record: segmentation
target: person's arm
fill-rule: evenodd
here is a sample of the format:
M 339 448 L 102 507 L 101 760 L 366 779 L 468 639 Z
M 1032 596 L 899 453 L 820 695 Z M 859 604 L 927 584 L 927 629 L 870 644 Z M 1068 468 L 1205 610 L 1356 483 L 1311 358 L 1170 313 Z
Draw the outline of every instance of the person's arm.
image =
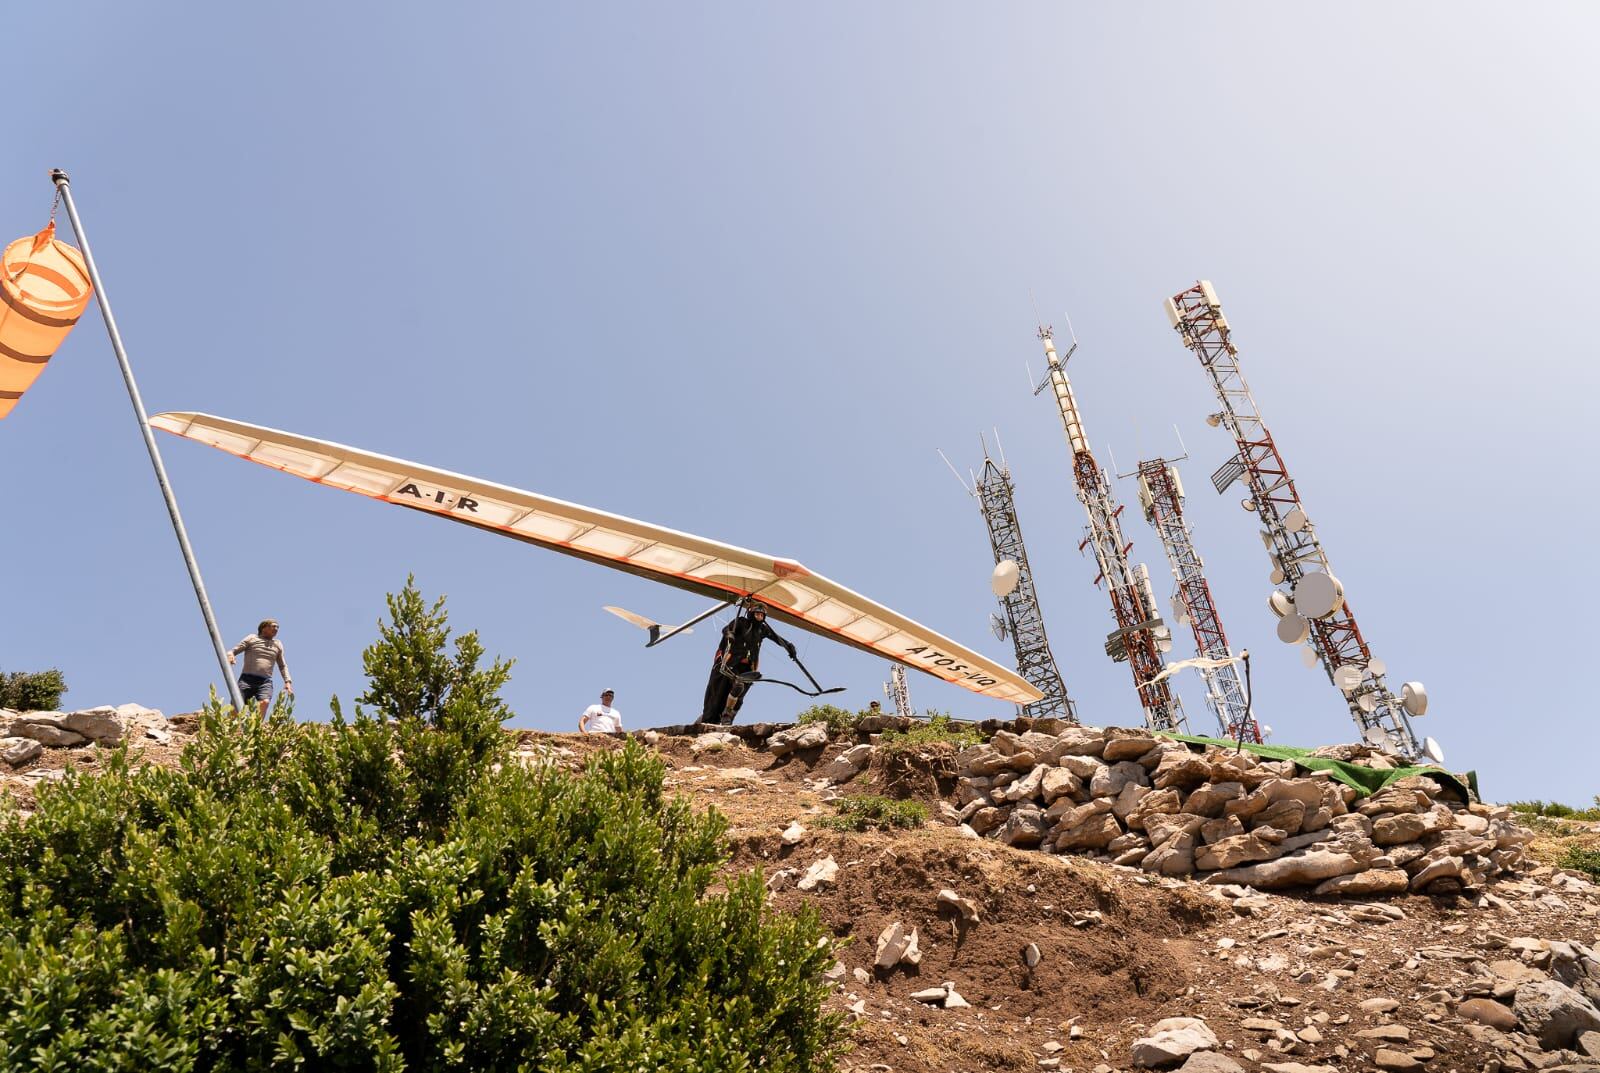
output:
M 794 644 L 784 639 L 773 630 L 769 623 L 763 622 L 763 627 L 767 636 L 784 648 L 792 659 L 796 653 L 796 648 Z
M 236 662 L 236 656 L 246 648 L 250 640 L 249 635 L 242 640 L 228 652 L 228 663 L 231 665 Z
M 277 647 L 276 662 L 284 680 L 284 688 L 286 693 L 292 695 L 294 691 L 291 676 L 286 664 L 283 644 L 279 642 Z
M 587 725 L 593 714 L 593 705 L 583 711 L 579 718 L 578 728 L 580 733 L 587 733 Z

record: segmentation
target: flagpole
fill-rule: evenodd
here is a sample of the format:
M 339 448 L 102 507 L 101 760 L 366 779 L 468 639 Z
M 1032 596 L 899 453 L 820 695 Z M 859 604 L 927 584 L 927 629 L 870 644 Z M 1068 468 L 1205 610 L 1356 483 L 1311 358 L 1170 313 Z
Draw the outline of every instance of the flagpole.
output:
M 167 475 L 91 249 L 76 209 L 70 188 L 70 178 L 64 170 L 53 169 L 51 177 L 65 208 L 82 252 L 99 307 L 118 362 L 168 511 L 223 678 L 235 709 L 243 713 L 245 708 L 239 688 L 230 670 L 226 650 L 173 492 Z

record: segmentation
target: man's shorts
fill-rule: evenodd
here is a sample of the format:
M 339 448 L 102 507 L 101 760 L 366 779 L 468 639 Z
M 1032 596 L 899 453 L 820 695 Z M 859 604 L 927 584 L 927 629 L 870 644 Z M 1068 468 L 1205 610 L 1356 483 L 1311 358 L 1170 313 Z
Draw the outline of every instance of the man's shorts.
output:
M 238 680 L 243 700 L 248 701 L 258 701 L 270 707 L 274 690 L 273 679 L 269 676 L 242 674 Z

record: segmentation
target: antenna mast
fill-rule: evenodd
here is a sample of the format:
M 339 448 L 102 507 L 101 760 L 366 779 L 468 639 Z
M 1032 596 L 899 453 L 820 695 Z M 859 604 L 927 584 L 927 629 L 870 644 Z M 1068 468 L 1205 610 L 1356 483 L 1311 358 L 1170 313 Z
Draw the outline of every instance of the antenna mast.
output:
M 1124 507 L 1118 504 L 1090 449 L 1065 370 L 1065 361 L 1056 351 L 1050 326 L 1038 329 L 1048 364 L 1047 378 L 1034 389 L 1036 395 L 1049 385 L 1054 391 L 1071 454 L 1078 498 L 1085 508 L 1089 524 L 1079 550 L 1092 547 L 1099 571 L 1095 584 L 1106 582 L 1117 627 L 1107 638 L 1105 651 L 1115 662 L 1128 661 L 1148 728 L 1159 730 L 1187 729 L 1181 702 L 1172 693 L 1166 679 L 1156 680 L 1163 669 L 1162 646 L 1170 647 L 1170 632 L 1161 620 L 1144 564 L 1131 565 L 1127 556 L 1132 544 L 1123 539 L 1119 519 Z M 1068 360 L 1078 347 L 1075 341 L 1067 353 Z
M 1214 426 L 1223 424 L 1235 439 L 1238 453 L 1211 478 L 1220 495 L 1242 475 L 1251 493 L 1243 505 L 1259 514 L 1274 561 L 1273 581 L 1289 583 L 1293 596 L 1275 592 L 1271 602 L 1280 615 L 1278 637 L 1294 645 L 1307 638 L 1332 682 L 1343 692 L 1348 708 L 1366 740 L 1384 741 L 1395 751 L 1411 758 L 1423 753 L 1406 714 L 1420 714 L 1424 704 L 1410 694 L 1403 703 L 1384 683 L 1385 666 L 1371 655 L 1286 468 L 1239 367 L 1230 329 L 1210 281 L 1201 281 L 1166 301 L 1166 310 L 1184 345 L 1195 353 L 1211 381 L 1223 409 L 1207 419 Z
M 1156 530 L 1177 583 L 1174 602 L 1180 625 L 1187 618 L 1194 634 L 1197 655 L 1205 659 L 1226 660 L 1232 656 L 1188 522 L 1183 514 L 1184 491 L 1173 459 L 1156 458 L 1138 463 L 1140 501 L 1147 521 Z M 1262 739 L 1256 720 L 1249 714 L 1242 685 L 1232 663 L 1200 669 L 1207 690 L 1206 703 L 1216 717 L 1223 737 L 1260 743 Z
M 890 663 L 891 673 L 890 681 L 884 684 L 884 692 L 891 700 L 894 706 L 893 714 L 901 716 L 913 716 L 909 698 L 909 694 L 904 665 L 897 663 Z
M 996 619 L 996 633 L 1008 634 L 1013 641 L 1019 674 L 1044 694 L 1043 699 L 1020 708 L 1022 715 L 1032 717 L 1059 717 L 1076 724 L 1076 713 L 1048 642 L 1015 507 L 1013 483 L 1003 457 L 998 464 L 989 456 L 985 443 L 983 471 L 975 480 L 975 494 L 986 522 L 996 565 L 1010 559 L 1018 569 L 1017 585 L 1009 593 L 998 597 L 1004 613 L 1003 627 Z

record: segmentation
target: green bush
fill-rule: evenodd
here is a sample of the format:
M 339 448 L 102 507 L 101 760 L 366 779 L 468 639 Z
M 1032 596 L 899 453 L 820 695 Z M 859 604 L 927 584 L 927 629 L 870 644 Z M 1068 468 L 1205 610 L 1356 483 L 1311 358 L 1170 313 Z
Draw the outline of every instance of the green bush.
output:
M 1600 821 L 1600 794 L 1594 798 L 1594 807 L 1580 809 L 1557 802 L 1547 802 L 1539 800 L 1511 802 L 1510 807 L 1515 811 L 1526 816 L 1539 816 L 1554 819 L 1573 819 L 1583 821 Z
M 1583 872 L 1592 880 L 1600 883 L 1600 849 L 1582 849 L 1576 846 L 1569 846 L 1558 862 L 1560 867 Z
M 371 683 L 348 721 L 335 705 L 331 724 L 297 724 L 280 710 L 265 718 L 210 704 L 177 769 L 133 768 L 125 751 L 112 755 L 104 773 L 41 788 L 35 815 L 0 817 L 0 1069 L 93 1070 L 805 1070 L 827 1067 L 841 1040 L 841 1019 L 820 1012 L 832 951 L 814 911 L 783 917 L 766 906 L 760 877 L 748 875 L 708 892 L 724 856 L 726 820 L 664 793 L 664 766 L 636 744 L 593 756 L 582 774 L 512 762 L 498 726 L 508 664 L 479 667 L 482 648 L 471 633 L 449 645 L 442 602 L 427 607 L 408 580 L 366 661 Z
M 842 830 L 863 831 L 870 829 L 887 830 L 893 828 L 917 828 L 926 823 L 929 815 L 927 808 L 919 802 L 910 800 L 898 800 L 876 795 L 854 795 L 835 799 L 833 803 L 839 814 L 818 821 L 823 826 Z
M 848 711 L 830 704 L 816 704 L 799 713 L 796 722 L 800 724 L 819 723 L 825 724 L 830 736 L 835 736 L 855 733 L 863 714 Z
M 878 749 L 887 755 L 915 750 L 927 745 L 948 744 L 961 748 L 982 743 L 984 735 L 975 727 L 955 724 L 948 714 L 930 712 L 928 721 L 917 723 L 905 731 L 886 730 L 879 736 Z
M 61 698 L 68 690 L 63 674 L 57 669 L 52 668 L 41 672 L 12 672 L 0 675 L 0 707 L 20 711 L 50 711 L 59 709 Z

